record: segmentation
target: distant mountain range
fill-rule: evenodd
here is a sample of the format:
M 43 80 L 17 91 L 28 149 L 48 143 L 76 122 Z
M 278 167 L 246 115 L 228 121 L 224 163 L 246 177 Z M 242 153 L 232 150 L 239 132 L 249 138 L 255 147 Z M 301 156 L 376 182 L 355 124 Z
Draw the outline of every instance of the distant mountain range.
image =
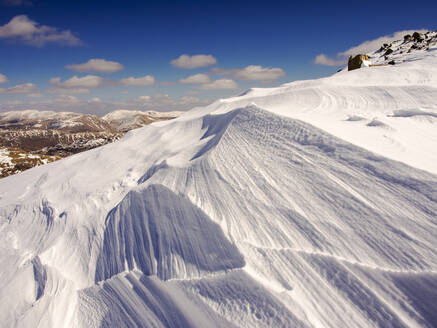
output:
M 11 175 L 32 167 L 50 162 L 82 151 L 91 149 L 120 139 L 128 131 L 157 121 L 168 120 L 178 116 L 183 112 L 170 112 L 164 113 L 152 111 L 117 110 L 102 117 L 94 115 L 69 112 L 61 112 L 29 110 L 0 113 L 0 177 Z

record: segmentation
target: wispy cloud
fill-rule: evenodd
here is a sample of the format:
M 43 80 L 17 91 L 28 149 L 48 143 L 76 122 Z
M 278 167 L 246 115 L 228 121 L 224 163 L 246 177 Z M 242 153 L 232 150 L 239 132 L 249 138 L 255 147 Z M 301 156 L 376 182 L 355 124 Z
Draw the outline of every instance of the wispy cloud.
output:
M 314 61 L 315 64 L 329 66 L 340 66 L 345 64 L 346 63 L 346 59 L 344 58 L 338 59 L 334 59 L 330 58 L 323 54 L 317 55 Z
M 406 30 L 398 31 L 390 35 L 383 36 L 375 39 L 366 41 L 356 46 L 350 48 L 344 51 L 337 54 L 335 58 L 330 58 L 324 54 L 320 54 L 315 57 L 314 63 L 319 65 L 334 66 L 341 66 L 346 64 L 349 56 L 353 55 L 362 54 L 366 54 L 374 51 L 378 49 L 385 43 L 390 43 L 396 40 L 403 39 L 403 36 L 407 34 L 411 34 L 417 31 L 423 33 L 427 31 L 422 29 L 420 30 Z
M 48 43 L 53 43 L 74 46 L 80 45 L 82 43 L 80 39 L 73 35 L 70 30 L 65 30 L 40 24 L 30 19 L 25 15 L 14 16 L 7 24 L 0 26 L 0 39 L 6 39 L 20 41 L 30 45 L 41 47 Z
M 37 87 L 32 83 L 27 83 L 18 85 L 8 88 L 0 88 L 0 94 L 21 94 L 34 93 L 39 91 L 39 88 Z
M 7 77 L 4 75 L 0 73 L 0 83 L 5 83 L 9 81 Z
M 189 76 L 186 78 L 180 79 L 179 82 L 185 84 L 202 84 L 211 82 L 210 77 L 206 74 L 197 74 Z
M 90 90 L 86 88 L 75 88 L 69 89 L 64 87 L 60 87 L 54 86 L 49 88 L 44 92 L 46 92 L 50 94 L 57 94 L 74 95 L 89 94 L 90 92 Z
M 81 77 L 74 76 L 71 78 L 62 82 L 60 78 L 58 77 L 50 79 L 49 83 L 53 86 L 46 90 L 47 93 L 60 94 L 67 94 L 71 95 L 76 94 L 88 94 L 90 89 L 98 88 L 111 83 L 111 81 L 106 80 L 100 76 L 90 75 L 85 76 Z
M 191 108 L 195 106 L 206 105 L 208 102 L 192 96 L 185 96 L 178 98 L 173 98 L 166 94 L 156 94 L 152 95 L 141 96 L 130 100 L 131 103 L 138 104 L 142 106 L 147 109 L 153 109 L 169 111 L 172 110 L 186 110 Z
M 200 89 L 207 90 L 214 90 L 233 89 L 237 89 L 238 87 L 237 83 L 231 79 L 219 79 L 214 81 L 204 84 L 200 86 Z
M 76 104 L 82 101 L 78 98 L 74 96 L 70 95 L 61 95 L 56 98 L 55 98 L 50 102 L 55 103 L 72 104 Z
M 89 94 L 91 89 L 100 88 L 110 86 L 147 86 L 155 83 L 154 77 L 149 75 L 142 77 L 131 77 L 122 79 L 118 81 L 102 78 L 104 77 L 93 75 L 87 75 L 82 77 L 74 76 L 67 80 L 63 81 L 58 77 L 50 79 L 49 82 L 52 86 L 46 90 L 47 93 L 56 94 L 74 95 Z
M 45 96 L 41 93 L 31 93 L 26 95 L 27 97 L 36 98 L 40 98 Z
M 75 64 L 64 66 L 67 68 L 79 72 L 90 72 L 107 73 L 111 73 L 122 70 L 124 67 L 123 65 L 117 62 L 105 60 L 106 59 L 90 59 L 88 62 L 80 64 Z
M 211 55 L 206 55 L 200 54 L 191 56 L 189 55 L 184 54 L 179 57 L 175 59 L 170 62 L 173 66 L 180 68 L 188 69 L 192 69 L 202 67 L 213 65 L 217 63 L 217 60 Z
M 87 76 L 80 77 L 74 76 L 71 78 L 63 82 L 62 83 L 60 77 L 49 79 L 49 83 L 58 87 L 65 88 L 97 88 L 103 86 L 105 79 L 99 76 L 91 75 L 85 75 Z
M 219 75 L 232 75 L 235 79 L 251 81 L 272 81 L 284 76 L 285 76 L 284 70 L 280 68 L 263 67 L 259 65 L 250 65 L 244 68 L 234 68 L 228 69 L 218 68 L 214 68 L 210 71 L 214 74 Z
M 280 77 L 285 76 L 285 72 L 280 68 L 265 68 L 261 66 L 254 65 L 250 65 L 245 68 L 240 70 L 234 74 L 235 78 L 243 80 L 259 80 L 257 81 L 275 80 Z
M 149 75 L 142 77 L 137 77 L 139 78 L 134 77 L 124 78 L 120 80 L 121 85 L 128 86 L 145 86 L 152 85 L 155 83 L 155 79 L 153 76 Z

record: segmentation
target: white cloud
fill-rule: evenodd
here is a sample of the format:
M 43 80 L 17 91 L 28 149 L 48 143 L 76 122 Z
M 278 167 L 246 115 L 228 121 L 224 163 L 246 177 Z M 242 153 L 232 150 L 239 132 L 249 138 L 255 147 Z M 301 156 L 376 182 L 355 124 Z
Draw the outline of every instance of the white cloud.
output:
M 188 91 L 184 94 L 191 95 L 199 95 L 200 93 L 200 91 L 192 90 L 190 91 Z
M 238 88 L 238 86 L 236 82 L 230 79 L 220 79 L 204 84 L 200 87 L 200 89 L 207 90 L 213 90 L 230 89 L 234 89 Z
M 204 54 L 190 56 L 185 54 L 183 54 L 178 58 L 171 61 L 170 63 L 174 66 L 179 68 L 190 69 L 201 67 L 209 66 L 214 64 L 218 61 L 211 55 L 202 55 Z
M 59 84 L 61 83 L 61 79 L 58 77 L 53 78 L 49 79 L 49 83 L 52 84 L 57 85 L 55 84 Z
M 388 44 L 396 40 L 402 40 L 404 35 L 408 34 L 412 34 L 416 31 L 423 33 L 427 30 L 401 30 L 403 31 L 398 31 L 390 35 L 383 36 L 376 39 L 366 41 L 356 46 L 350 48 L 342 52 L 338 53 L 336 58 L 330 58 L 323 54 L 319 54 L 314 61 L 315 64 L 331 66 L 339 66 L 344 65 L 348 62 L 348 57 L 352 55 L 362 54 L 366 54 L 374 51 L 380 48 L 384 43 Z
M 7 77 L 4 75 L 0 73 L 0 83 L 5 83 L 9 81 Z
M 30 19 L 25 15 L 20 15 L 12 18 L 10 22 L 0 27 L 0 38 L 18 40 L 28 44 L 41 47 L 47 43 L 57 43 L 72 46 L 80 45 L 81 41 L 68 30 L 63 30 L 53 27 L 42 25 Z
M 187 84 L 202 84 L 212 82 L 207 74 L 196 74 L 180 80 L 179 81 L 180 83 Z
M 155 80 L 153 76 L 149 75 L 146 76 L 137 78 L 132 77 L 121 79 L 120 82 L 122 85 L 129 86 L 144 86 L 153 85 L 155 82 Z
M 139 104 L 145 108 L 149 110 L 161 110 L 168 111 L 177 110 L 175 111 L 189 109 L 195 106 L 206 105 L 207 102 L 196 97 L 188 96 L 184 96 L 180 98 L 173 98 L 166 94 L 156 94 L 152 95 L 142 96 L 136 98 L 129 101 L 135 104 Z
M 62 88 L 70 89 L 79 88 L 97 88 L 103 86 L 105 81 L 102 77 L 93 75 L 85 75 L 87 76 L 79 77 L 75 76 L 63 82 L 62 83 L 60 78 L 53 78 L 49 80 L 49 83 L 57 87 Z
M 8 105 L 21 105 L 26 103 L 20 100 L 11 100 L 13 101 L 9 101 L 5 104 Z
M 200 100 L 199 98 L 191 96 L 184 96 L 180 99 L 180 103 L 183 104 L 194 104 L 199 102 Z
M 214 74 L 219 75 L 232 75 L 235 79 L 255 81 L 272 81 L 286 75 L 285 74 L 284 70 L 280 68 L 273 68 L 263 67 L 259 65 L 250 65 L 244 68 L 234 68 L 228 69 L 218 68 L 214 68 L 210 71 Z
M 265 68 L 261 66 L 255 65 L 250 65 L 245 68 L 240 70 L 234 74 L 235 78 L 243 80 L 253 80 L 264 81 L 268 80 L 269 81 L 277 79 L 280 77 L 285 76 L 285 72 L 280 68 Z
M 52 94 L 63 94 L 70 95 L 89 94 L 90 92 L 90 90 L 85 88 L 77 88 L 69 89 L 62 87 L 58 87 L 54 86 L 47 89 L 46 92 Z
M 91 98 L 91 99 L 87 101 L 90 103 L 100 103 L 101 101 L 101 99 L 97 97 L 93 97 L 95 98 Z
M 79 72 L 93 72 L 106 73 L 110 73 L 122 70 L 124 67 L 123 65 L 117 62 L 112 61 L 108 61 L 104 59 L 91 59 L 87 62 L 82 64 L 75 64 L 64 66 L 67 68 Z
M 89 89 L 103 87 L 107 82 L 110 83 L 110 81 L 107 81 L 101 77 L 93 75 L 85 75 L 87 76 L 79 77 L 75 76 L 63 82 L 61 80 L 59 77 L 53 78 L 49 80 L 49 83 L 53 85 L 53 86 L 46 90 L 47 93 L 69 95 L 88 94 L 90 93 Z
M 314 61 L 315 64 L 329 66 L 340 66 L 345 64 L 346 62 L 345 58 L 339 59 L 332 59 L 328 57 L 324 54 L 317 55 Z
M 82 101 L 78 98 L 74 96 L 68 95 L 60 95 L 60 96 L 52 100 L 53 102 L 58 103 L 64 103 L 62 104 L 71 103 L 78 103 Z
M 28 97 L 36 98 L 40 98 L 44 96 L 42 93 L 32 93 L 25 95 Z
M 34 93 L 39 91 L 39 88 L 37 87 L 32 83 L 25 83 L 27 84 L 22 84 L 18 85 L 8 88 L 0 88 L 0 94 L 21 94 Z
M 139 96 L 137 99 L 138 101 L 143 102 L 147 102 L 151 100 L 151 97 L 149 96 Z
M 240 71 L 242 69 L 235 68 L 227 69 L 216 67 L 214 68 L 212 68 L 211 71 L 213 74 L 220 75 L 227 75 L 234 74 Z

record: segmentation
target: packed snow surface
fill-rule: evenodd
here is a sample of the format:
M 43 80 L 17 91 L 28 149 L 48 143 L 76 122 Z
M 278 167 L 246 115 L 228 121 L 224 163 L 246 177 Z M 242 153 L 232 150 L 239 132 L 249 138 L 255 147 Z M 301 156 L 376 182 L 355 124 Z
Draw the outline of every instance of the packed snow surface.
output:
M 405 61 L 395 66 L 367 67 L 318 80 L 294 82 L 273 89 L 253 89 L 241 96 L 219 101 L 207 107 L 193 109 L 175 120 L 156 123 L 130 132 L 120 141 L 0 180 L 0 322 L 6 327 L 435 327 L 437 323 L 437 117 L 437 53 L 431 46 L 430 50 L 405 55 Z

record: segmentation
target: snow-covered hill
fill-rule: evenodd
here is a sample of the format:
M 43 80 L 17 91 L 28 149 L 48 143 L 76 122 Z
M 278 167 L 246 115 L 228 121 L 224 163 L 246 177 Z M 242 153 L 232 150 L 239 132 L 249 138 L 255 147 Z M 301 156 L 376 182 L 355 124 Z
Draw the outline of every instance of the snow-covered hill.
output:
M 118 131 L 123 131 L 125 132 L 137 128 L 141 127 L 156 121 L 166 120 L 175 118 L 181 115 L 184 112 L 165 112 L 147 111 L 147 112 L 131 110 L 118 110 L 111 112 L 101 118 L 106 121 Z
M 207 107 L 196 108 L 174 120 L 155 123 L 129 132 L 120 141 L 0 180 L 0 323 L 14 327 L 435 327 L 437 323 L 437 170 L 437 47 L 431 44 L 429 48 L 408 53 L 394 65 L 369 67 L 348 72 L 343 71 L 324 79 L 295 82 L 271 89 L 253 89 L 241 96 L 218 101 Z

